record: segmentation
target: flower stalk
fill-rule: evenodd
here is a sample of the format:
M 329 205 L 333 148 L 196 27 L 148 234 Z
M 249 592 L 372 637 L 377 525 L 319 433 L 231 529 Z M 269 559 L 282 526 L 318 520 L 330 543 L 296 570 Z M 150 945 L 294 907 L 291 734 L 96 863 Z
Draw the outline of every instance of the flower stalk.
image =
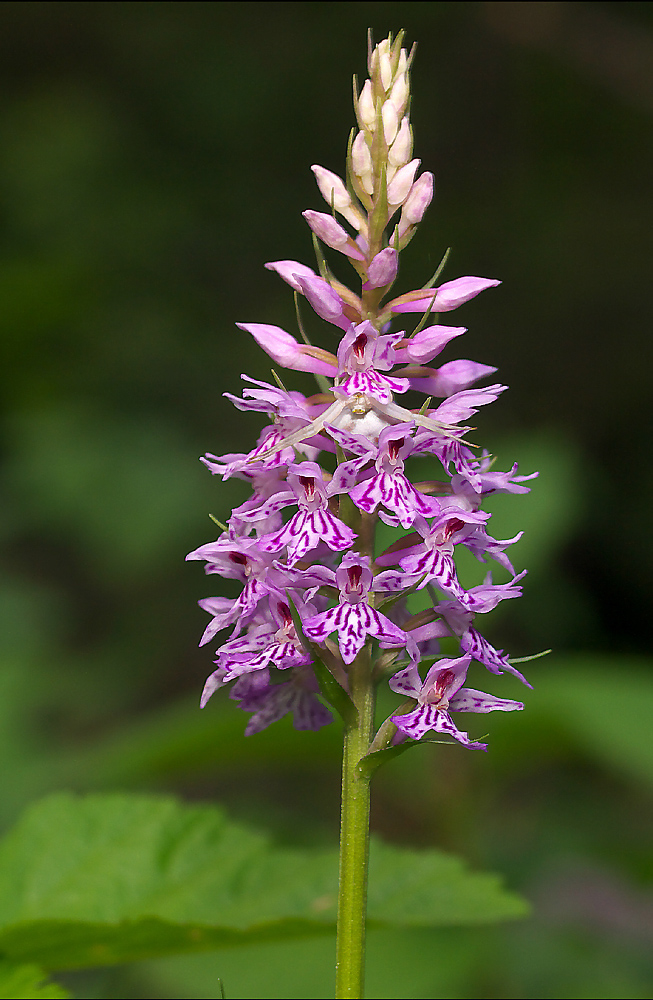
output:
M 375 691 L 372 679 L 372 667 L 369 644 L 358 655 L 349 674 L 349 684 L 352 700 L 357 709 L 357 716 L 351 724 L 345 725 L 343 755 L 339 880 L 336 953 L 336 998 L 357 998 L 364 996 L 365 946 L 369 845 L 370 776 L 361 769 L 361 761 L 368 754 L 373 734 Z

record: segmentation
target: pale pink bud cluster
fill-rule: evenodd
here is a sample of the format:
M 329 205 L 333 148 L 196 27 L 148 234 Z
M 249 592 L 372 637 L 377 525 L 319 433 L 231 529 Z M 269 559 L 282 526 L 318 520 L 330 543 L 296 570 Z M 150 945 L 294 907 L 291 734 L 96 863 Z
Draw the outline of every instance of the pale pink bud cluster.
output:
M 314 163 L 312 167 L 320 193 L 331 209 L 331 214 L 308 211 L 303 214 L 314 234 L 327 246 L 347 255 L 361 273 L 371 266 L 372 259 L 383 248 L 379 244 L 379 220 L 383 229 L 399 209 L 401 218 L 390 241 L 396 251 L 407 245 L 433 196 L 433 176 L 428 172 L 417 177 L 420 160 L 412 157 L 413 141 L 407 110 L 410 93 L 409 74 L 410 58 L 401 46 L 402 34 L 395 40 L 385 39 L 370 51 L 368 60 L 369 76 L 354 101 L 359 130 L 352 140 L 348 157 L 348 184 L 333 171 Z M 387 282 L 381 282 L 376 273 L 363 274 L 364 289 L 368 291 L 393 281 L 396 269 Z M 337 219 L 337 215 L 355 231 L 352 236 Z
M 419 161 L 412 160 L 412 135 L 407 110 L 410 93 L 408 70 L 411 59 L 401 47 L 401 36 L 393 42 L 386 38 L 370 52 L 368 61 L 369 77 L 365 82 L 354 104 L 360 129 L 352 145 L 351 166 L 357 187 L 370 197 L 377 191 L 383 175 L 388 186 L 388 202 L 391 212 L 404 203 L 411 189 Z

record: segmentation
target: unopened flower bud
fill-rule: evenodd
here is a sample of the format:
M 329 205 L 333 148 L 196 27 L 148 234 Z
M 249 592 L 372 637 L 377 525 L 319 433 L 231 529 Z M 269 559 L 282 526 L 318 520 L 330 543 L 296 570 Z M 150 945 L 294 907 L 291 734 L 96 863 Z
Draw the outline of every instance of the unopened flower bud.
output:
M 433 197 L 434 183 L 433 173 L 424 172 L 413 185 L 403 207 L 400 226 L 400 233 L 406 230 L 409 225 L 415 225 L 420 222 Z
M 236 323 L 239 328 L 251 334 L 263 349 L 281 366 L 299 371 L 303 371 L 332 376 L 337 369 L 337 359 L 329 352 L 322 349 L 300 344 L 289 334 L 284 330 L 274 325 L 268 324 L 253 323 L 249 324 Z
M 401 74 L 397 78 L 393 86 L 389 99 L 394 106 L 399 116 L 403 114 L 406 108 L 409 93 L 408 84 L 405 74 Z
M 385 91 L 388 92 L 392 86 L 393 74 L 391 58 L 389 52 L 387 50 L 379 54 L 379 69 L 382 85 Z
M 378 45 L 372 49 L 368 49 L 368 56 L 367 63 L 369 76 L 371 77 L 378 62 Z
M 361 130 L 357 135 L 353 142 L 351 152 L 353 169 L 357 176 L 362 176 L 367 173 L 372 171 L 373 167 L 371 155 L 364 134 Z
M 388 162 L 390 166 L 397 168 L 404 166 L 409 161 L 412 150 L 412 140 L 408 118 L 404 117 L 396 137 L 388 153 Z
M 368 280 L 363 287 L 366 290 L 384 286 L 390 284 L 396 276 L 398 267 L 398 254 L 394 248 L 387 247 L 376 255 L 371 262 L 368 269 Z
M 453 327 L 441 325 L 434 325 L 421 330 L 408 341 L 406 348 L 399 352 L 398 357 L 402 360 L 411 361 L 418 364 L 424 364 L 434 359 L 452 339 L 462 335 L 467 331 L 465 327 Z M 433 291 L 430 298 L 434 298 Z
M 347 208 L 351 205 L 351 198 L 344 183 L 341 178 L 331 171 L 318 165 L 312 165 L 311 168 L 315 176 L 320 191 L 327 204 L 333 205 L 335 209 L 339 211 Z
M 387 305 L 393 313 L 405 313 L 424 312 L 425 308 L 430 308 L 434 313 L 438 313 L 450 311 L 473 298 L 481 292 L 491 287 L 497 286 L 502 283 L 495 279 L 491 279 L 475 276 L 466 276 L 444 283 L 439 287 L 419 290 L 400 296 Z M 428 332 L 424 330 L 412 337 L 412 344 L 419 343 L 418 338 L 425 338 Z
M 466 389 L 479 379 L 487 376 L 497 371 L 496 367 L 491 366 L 464 359 L 447 362 L 436 371 L 430 378 L 421 380 L 418 388 L 429 395 L 441 397 L 447 397 Z
M 271 261 L 265 264 L 266 269 L 276 271 L 282 279 L 288 283 L 295 291 L 301 292 L 302 289 L 298 282 L 298 276 L 307 277 L 315 277 L 315 272 L 309 267 L 296 261 L 288 260 Z
M 387 193 L 388 204 L 392 206 L 397 206 L 402 204 L 407 198 L 412 187 L 415 173 L 420 163 L 420 159 L 414 159 L 397 171 L 391 182 L 388 186 Z
M 360 231 L 364 224 L 364 220 L 360 213 L 353 205 L 348 190 L 340 177 L 331 171 L 318 165 L 313 165 L 312 168 L 320 191 L 326 202 L 342 215 L 355 228 Z
M 384 137 L 387 145 L 390 146 L 394 141 L 398 131 L 399 121 L 396 109 L 391 100 L 387 100 L 382 107 L 382 117 L 384 133 Z
M 315 235 L 327 245 L 357 260 L 363 260 L 364 256 L 344 228 L 329 215 L 309 210 L 302 213 Z
M 367 79 L 358 99 L 358 110 L 361 122 L 369 129 L 373 131 L 376 121 L 376 112 L 371 81 Z
M 379 63 L 380 56 L 389 52 L 389 39 L 385 38 L 373 49 L 368 60 L 368 69 L 370 76 L 373 76 L 375 70 Z
M 373 190 L 373 166 L 370 152 L 364 134 L 361 130 L 357 135 L 352 145 L 351 152 L 352 168 L 354 173 L 359 179 L 363 188 L 368 194 L 372 194 Z
M 336 325 L 340 325 L 346 328 L 349 323 L 344 319 L 343 308 L 343 302 L 339 295 L 332 289 L 328 282 L 320 277 L 315 276 L 299 276 L 297 280 L 301 290 L 316 313 L 323 319 Z

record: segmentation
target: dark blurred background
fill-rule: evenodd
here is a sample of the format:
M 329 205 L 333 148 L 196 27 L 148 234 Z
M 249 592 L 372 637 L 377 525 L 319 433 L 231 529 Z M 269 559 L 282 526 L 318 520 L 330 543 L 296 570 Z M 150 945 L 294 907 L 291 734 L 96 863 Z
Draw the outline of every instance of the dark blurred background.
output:
M 412 79 L 416 154 L 436 178 L 436 198 L 416 239 L 402 257 L 401 290 L 421 285 L 452 246 L 445 279 L 476 273 L 504 283 L 461 309 L 454 320 L 469 327 L 462 355 L 496 366 L 511 390 L 480 419 L 475 438 L 509 464 L 542 473 L 529 496 L 496 501 L 497 538 L 527 530 L 515 553 L 516 567 L 529 567 L 525 598 L 495 612 L 487 635 L 517 656 L 553 646 L 553 655 L 526 668 L 536 687 L 521 718 L 491 719 L 488 758 L 432 746 L 406 757 L 378 777 L 374 829 L 398 843 L 441 846 L 498 871 L 535 903 L 535 917 L 517 927 L 372 937 L 370 995 L 428 997 L 649 997 L 653 980 L 650 826 L 653 755 L 649 736 L 653 694 L 649 660 L 652 540 L 649 510 L 649 307 L 652 222 L 653 6 L 648 3 L 36 3 L 0 3 L 0 282 L 2 365 L 0 623 L 0 819 L 5 828 L 28 801 L 56 787 L 172 790 L 188 798 L 216 799 L 289 842 L 334 841 L 338 814 L 338 732 L 298 735 L 285 723 L 250 741 L 241 737 L 245 716 L 224 698 L 199 714 L 196 701 L 211 664 L 210 649 L 196 650 L 206 617 L 194 603 L 217 590 L 183 554 L 215 536 L 207 511 L 223 519 L 246 495 L 240 483 L 212 481 L 196 456 L 250 448 L 262 422 L 232 409 L 221 393 L 240 391 L 239 373 L 268 379 L 270 362 L 233 323 L 266 320 L 295 331 L 292 295 L 262 263 L 286 257 L 313 263 L 303 208 L 323 208 L 309 168 L 315 162 L 341 173 L 351 125 L 351 74 L 364 78 L 367 28 L 377 40 L 402 27 L 419 46 Z M 331 943 L 287 950 L 253 949 L 69 978 L 73 989 L 85 997 L 215 996 L 215 976 L 224 975 L 228 996 L 329 996 Z M 393 951 L 403 956 L 400 983 L 392 982 Z M 491 689 L 513 698 L 518 692 L 505 679 Z

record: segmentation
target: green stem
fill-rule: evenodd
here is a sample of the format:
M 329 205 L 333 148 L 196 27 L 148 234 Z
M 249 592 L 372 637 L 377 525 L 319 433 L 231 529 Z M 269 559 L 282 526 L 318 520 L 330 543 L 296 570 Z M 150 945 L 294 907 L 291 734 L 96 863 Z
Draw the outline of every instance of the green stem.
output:
M 370 800 L 369 777 L 361 773 L 359 766 L 361 758 L 367 754 L 372 738 L 375 692 L 372 677 L 370 649 L 368 644 L 360 653 L 349 671 L 350 694 L 358 712 L 356 721 L 345 728 L 343 761 L 339 891 L 337 930 L 336 968 L 336 998 L 363 998 L 365 951 L 365 933 L 367 902 L 367 883 L 369 848 L 369 820 Z

